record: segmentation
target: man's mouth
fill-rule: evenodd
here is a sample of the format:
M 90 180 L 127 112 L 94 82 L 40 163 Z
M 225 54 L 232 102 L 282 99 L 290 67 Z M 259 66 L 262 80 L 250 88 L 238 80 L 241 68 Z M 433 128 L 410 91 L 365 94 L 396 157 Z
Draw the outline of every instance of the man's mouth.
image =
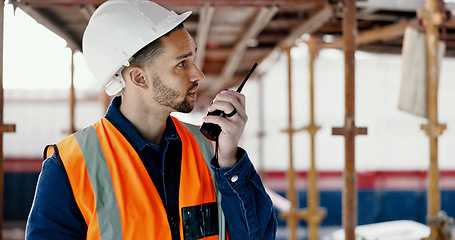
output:
M 193 86 L 192 84 L 191 88 L 188 89 L 188 93 L 187 94 L 193 101 L 196 100 L 197 96 L 197 93 L 196 92 L 198 87 L 198 83 L 193 83 Z
M 192 100 L 196 100 L 197 96 L 196 89 L 193 90 L 187 93 L 189 94 L 187 94 Z

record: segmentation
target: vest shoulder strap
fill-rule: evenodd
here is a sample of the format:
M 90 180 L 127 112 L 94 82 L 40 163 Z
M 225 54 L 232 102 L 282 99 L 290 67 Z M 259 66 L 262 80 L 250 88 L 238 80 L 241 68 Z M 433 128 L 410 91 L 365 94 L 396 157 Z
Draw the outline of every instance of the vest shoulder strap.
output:
M 55 145 L 47 145 L 44 150 L 43 153 L 43 160 L 45 160 L 50 157 L 55 153 L 57 152 L 57 147 L 56 149 Z
M 210 162 L 214 155 L 213 147 L 210 141 L 203 136 L 201 132 L 200 134 L 199 128 L 198 126 L 183 122 L 181 122 L 187 130 L 191 132 L 191 133 L 198 143 L 205 160 L 213 177 L 212 169 L 210 167 Z
M 226 240 L 226 230 L 225 219 L 224 214 L 221 207 L 221 195 L 218 189 L 216 182 L 216 177 L 211 166 L 210 162 L 214 155 L 213 146 L 209 140 L 199 131 L 199 127 L 195 125 L 183 122 L 181 122 L 186 129 L 191 133 L 197 142 L 203 155 L 208 168 L 212 176 L 214 183 L 217 201 L 218 212 L 219 236 L 219 240 Z

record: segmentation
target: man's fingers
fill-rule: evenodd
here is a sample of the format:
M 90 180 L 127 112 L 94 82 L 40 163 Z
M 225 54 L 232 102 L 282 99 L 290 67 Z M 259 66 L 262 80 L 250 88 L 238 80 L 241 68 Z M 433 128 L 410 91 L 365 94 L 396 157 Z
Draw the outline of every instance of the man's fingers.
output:
M 236 113 L 238 113 L 241 118 L 245 118 L 246 117 L 245 106 L 245 96 L 232 90 L 225 90 L 218 94 L 214 100 L 212 104 L 208 109 L 209 112 L 212 112 L 218 110 L 222 111 L 226 114 L 232 113 L 235 109 Z

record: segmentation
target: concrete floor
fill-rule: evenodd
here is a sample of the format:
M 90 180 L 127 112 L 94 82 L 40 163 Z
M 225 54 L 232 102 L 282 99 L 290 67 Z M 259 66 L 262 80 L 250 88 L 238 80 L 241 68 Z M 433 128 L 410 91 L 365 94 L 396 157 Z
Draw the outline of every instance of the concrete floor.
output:
M 24 240 L 25 238 L 25 231 L 23 227 L 11 227 L 13 228 L 8 228 L 3 230 L 3 240 Z M 284 227 L 280 227 L 277 231 L 277 236 L 276 240 L 287 240 L 288 230 Z M 320 232 L 322 237 L 323 236 L 329 234 L 334 231 L 340 228 L 338 227 L 323 227 Z M 298 231 L 298 235 L 297 235 L 299 240 L 307 240 L 306 236 L 307 232 L 305 228 L 300 228 Z
M 6 221 L 8 222 L 3 222 L 3 228 L 4 228 L 2 232 L 3 234 L 3 240 L 24 240 L 25 238 L 25 230 L 26 222 L 19 221 L 15 222 L 14 222 Z
M 5 223 L 3 231 L 3 240 L 25 240 L 25 222 L 14 222 L 12 223 Z M 326 226 L 320 228 L 320 239 L 324 239 L 324 237 L 341 228 L 341 226 Z M 286 227 L 279 227 L 277 231 L 276 240 L 288 240 L 288 231 Z M 297 231 L 297 236 L 298 240 L 307 240 L 307 229 L 302 227 Z M 452 234 L 455 238 L 455 225 L 452 230 L 453 234 Z
M 20 223 L 16 223 L 15 225 L 7 224 L 10 226 L 5 226 L 5 228 L 3 231 L 3 240 L 24 240 L 25 238 L 25 222 L 24 224 Z M 287 228 L 285 227 L 280 227 L 277 231 L 277 236 L 276 240 L 287 240 L 288 232 Z M 327 235 L 340 228 L 341 227 L 322 227 L 320 230 L 320 235 L 321 237 Z M 297 235 L 299 240 L 304 240 L 308 239 L 306 237 L 307 233 L 306 228 L 300 228 L 298 231 Z
M 322 238 L 337 230 L 341 228 L 341 226 L 326 226 L 320 228 L 319 233 L 320 238 Z M 286 240 L 288 239 L 288 235 L 289 233 L 286 227 L 279 227 L 277 231 L 276 240 Z M 300 227 L 297 232 L 297 236 L 298 240 L 307 240 L 307 229 L 302 227 Z

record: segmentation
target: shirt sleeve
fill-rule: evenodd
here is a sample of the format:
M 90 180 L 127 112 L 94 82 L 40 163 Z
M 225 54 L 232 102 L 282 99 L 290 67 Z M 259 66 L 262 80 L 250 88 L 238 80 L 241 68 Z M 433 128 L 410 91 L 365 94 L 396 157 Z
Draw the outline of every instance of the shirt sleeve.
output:
M 26 232 L 26 240 L 55 239 L 86 239 L 87 226 L 81 213 L 77 205 L 64 167 L 60 159 L 59 160 L 55 154 L 43 162 L 43 166 L 38 181 L 34 199 L 30 213 L 27 221 Z
M 219 168 L 217 159 L 213 158 L 211 162 L 211 166 L 215 173 L 217 185 L 222 197 L 221 204 L 226 220 L 230 240 L 244 239 L 247 235 L 251 239 L 258 239 L 262 240 L 275 239 L 277 224 L 272 202 L 265 190 L 261 180 L 249 158 L 245 150 L 238 148 L 238 163 L 234 166 L 230 168 Z

